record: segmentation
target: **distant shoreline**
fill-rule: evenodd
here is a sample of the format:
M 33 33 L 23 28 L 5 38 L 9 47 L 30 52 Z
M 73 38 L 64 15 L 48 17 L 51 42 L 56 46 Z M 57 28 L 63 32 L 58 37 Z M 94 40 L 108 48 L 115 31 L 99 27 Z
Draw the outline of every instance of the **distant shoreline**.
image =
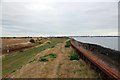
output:
M 38 36 L 40 37 L 34 36 L 23 36 L 19 37 L 21 36 L 18 37 L 14 36 L 16 37 L 12 36 L 10 37 L 0 37 L 1 38 L 45 38 L 43 37 L 48 38 L 58 38 L 71 37 L 120 37 L 120 36 L 45 36 L 47 37 L 43 36 Z
M 120 37 L 120 36 L 69 36 L 72 37 Z

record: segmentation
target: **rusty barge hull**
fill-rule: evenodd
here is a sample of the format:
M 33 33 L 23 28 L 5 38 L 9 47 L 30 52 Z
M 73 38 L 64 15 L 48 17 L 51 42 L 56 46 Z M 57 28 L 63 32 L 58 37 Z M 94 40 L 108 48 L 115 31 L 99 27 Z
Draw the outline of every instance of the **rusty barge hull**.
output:
M 78 41 L 76 41 L 72 39 L 73 40 L 70 40 L 72 47 L 79 52 L 79 55 L 83 55 L 86 59 L 90 61 L 92 64 L 93 65 L 103 72 L 103 73 L 107 75 L 106 77 L 115 79 L 116 80 L 120 80 L 119 72 L 113 69 L 106 64 L 101 62 L 101 60 L 100 60 L 95 56 L 89 53 L 88 51 L 81 47 L 78 47 L 80 46 L 75 43 Z

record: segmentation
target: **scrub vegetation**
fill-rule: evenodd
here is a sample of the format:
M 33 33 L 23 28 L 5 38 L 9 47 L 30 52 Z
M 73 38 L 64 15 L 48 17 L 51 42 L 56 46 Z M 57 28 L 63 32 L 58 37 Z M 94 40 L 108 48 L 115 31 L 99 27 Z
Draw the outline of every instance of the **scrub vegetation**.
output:
M 44 38 L 43 37 L 42 42 L 40 38 L 40 42 L 43 44 L 39 44 L 22 52 L 15 52 L 11 54 L 5 55 L 2 60 L 2 68 L 3 66 L 2 72 L 3 78 L 38 78 L 97 78 L 99 77 L 97 73 L 92 69 L 80 58 L 79 57 L 72 47 L 71 48 L 70 40 L 67 39 L 69 38 Z
M 73 50 L 74 51 L 71 51 L 69 58 L 71 60 L 79 60 L 79 58 L 80 58 L 78 54 Z
M 49 60 L 46 58 L 42 58 L 38 60 L 41 62 L 47 62 Z
M 46 49 L 56 45 L 57 43 L 61 43 L 67 39 L 65 38 L 51 38 L 49 39 L 50 43 L 47 43 L 41 46 L 41 45 L 27 50 L 23 52 L 18 52 L 11 54 L 5 56 L 2 60 L 2 68 L 3 66 L 2 72 L 3 76 L 6 76 L 13 72 L 13 70 L 15 70 L 19 68 L 21 66 L 27 63 L 30 63 L 28 61 L 38 53 Z M 48 39 L 44 40 L 47 41 L 48 41 Z
M 66 43 L 65 47 L 70 47 L 71 45 L 70 40 L 67 40 Z

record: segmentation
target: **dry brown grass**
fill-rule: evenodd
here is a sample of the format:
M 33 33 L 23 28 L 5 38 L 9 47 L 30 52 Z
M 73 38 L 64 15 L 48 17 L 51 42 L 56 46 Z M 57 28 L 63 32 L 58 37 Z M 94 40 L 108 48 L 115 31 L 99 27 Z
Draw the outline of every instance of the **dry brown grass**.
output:
M 12 39 L 2 39 L 2 44 L 3 46 L 10 45 L 14 44 L 25 43 L 29 41 L 29 39 L 21 39 L 23 38 L 19 39 L 14 39 L 10 38 Z
M 40 52 L 52 47 L 53 48 L 52 46 L 54 46 L 58 43 L 61 43 L 65 41 L 67 39 L 65 38 L 60 39 L 62 38 L 53 38 L 48 40 L 50 41 L 50 45 L 48 42 L 47 44 L 48 39 L 46 39 L 47 41 L 42 44 L 43 45 L 38 45 L 33 48 L 26 50 L 22 52 L 18 52 L 8 55 L 4 55 L 6 56 L 2 57 L 2 66 L 3 64 L 2 68 L 3 66 L 2 73 L 3 77 L 9 77 L 11 74 L 12 73 L 16 72 L 20 67 L 28 63 L 29 63 L 29 61 L 32 57 L 36 56 L 36 54 L 40 53 Z
M 42 38 L 44 39 L 40 40 L 39 44 L 38 42 L 35 44 L 28 42 L 31 40 L 28 38 L 24 39 L 26 38 L 14 38 L 16 39 L 11 38 L 9 39 L 4 39 L 0 40 L 2 41 L 2 48 L 0 48 L 0 50 L 1 50 L 3 55 L 6 54 L 11 54 L 12 52 L 19 51 L 25 51 L 23 50 L 28 49 L 37 45 L 43 44 L 46 40 L 47 39 Z M 37 39 L 35 38 L 34 38 L 35 40 Z
M 65 46 L 65 41 L 64 43 L 60 43 L 55 46 L 54 48 L 50 48 L 43 51 L 38 54 L 34 57 L 29 60 L 33 62 L 31 62 L 25 65 L 20 69 L 19 69 L 10 76 L 10 77 L 17 78 L 91 78 L 98 77 L 98 76 L 95 71 L 90 68 L 85 62 L 80 59 L 79 61 L 75 60 L 71 61 L 68 56 L 70 55 L 70 52 L 74 49 L 70 48 L 72 47 L 68 48 L 63 47 Z M 39 62 L 38 60 L 43 57 L 50 54 L 50 53 L 54 53 L 58 56 L 55 58 L 51 58 L 47 57 L 47 59 L 50 61 L 44 62 Z

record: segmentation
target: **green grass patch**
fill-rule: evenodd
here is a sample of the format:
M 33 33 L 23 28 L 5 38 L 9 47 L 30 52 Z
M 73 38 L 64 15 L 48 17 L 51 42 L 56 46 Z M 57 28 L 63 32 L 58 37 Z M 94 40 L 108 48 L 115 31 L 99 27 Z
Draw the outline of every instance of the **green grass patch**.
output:
M 56 46 L 52 46 L 49 48 L 54 48 Z
M 49 61 L 50 59 L 51 58 L 56 58 L 58 56 L 56 54 L 52 53 L 47 55 L 46 55 L 42 57 L 37 61 L 41 62 L 45 62 Z M 49 59 L 49 60 L 48 60 L 48 59 Z
M 52 42 L 47 42 L 49 44 Z
M 66 44 L 65 47 L 70 47 L 71 45 L 70 40 L 68 40 L 67 42 L 66 40 Z
M 12 73 L 16 72 L 16 70 L 13 70 Z
M 72 60 L 79 60 L 80 57 L 79 56 L 75 51 L 72 51 L 70 54 L 69 59 Z
M 46 58 L 40 58 L 39 61 L 41 62 L 45 62 L 50 61 Z
M 7 55 L 3 58 L 2 59 L 2 65 L 3 69 L 2 67 L 2 73 L 3 77 L 8 74 L 9 74 L 13 72 L 13 70 L 17 70 L 19 67 L 24 65 L 30 62 L 28 61 L 38 53 L 46 49 L 56 45 L 57 43 L 61 43 L 67 39 L 68 38 L 53 38 L 49 40 L 52 42 L 50 44 L 46 44 L 42 46 L 37 47 L 30 49 L 27 50 L 23 52 L 15 52 L 17 53 Z
M 52 53 L 47 55 L 48 56 L 51 58 L 56 58 L 57 56 L 57 54 Z

